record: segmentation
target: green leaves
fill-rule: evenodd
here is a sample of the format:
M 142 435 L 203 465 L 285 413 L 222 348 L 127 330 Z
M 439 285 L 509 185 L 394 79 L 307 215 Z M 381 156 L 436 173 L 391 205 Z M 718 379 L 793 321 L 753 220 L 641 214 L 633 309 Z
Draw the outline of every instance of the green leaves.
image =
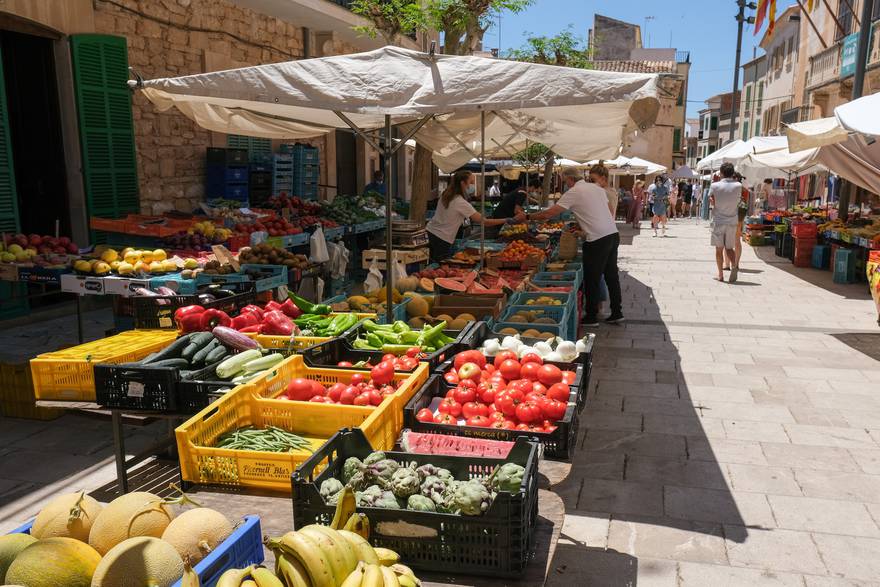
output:
M 543 64 L 556 65 L 587 69 L 592 69 L 590 52 L 575 35 L 570 24 L 567 29 L 552 37 L 531 35 L 527 36 L 526 42 L 521 48 L 508 51 L 506 58 L 513 60 Z

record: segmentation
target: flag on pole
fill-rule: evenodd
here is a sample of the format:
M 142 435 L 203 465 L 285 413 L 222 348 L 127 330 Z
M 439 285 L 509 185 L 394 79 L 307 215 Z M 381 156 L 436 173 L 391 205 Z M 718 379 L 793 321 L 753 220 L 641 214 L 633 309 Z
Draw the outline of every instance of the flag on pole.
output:
M 768 36 L 772 36 L 775 28 L 776 20 L 776 0 L 770 0 L 769 5 L 769 15 Z
M 754 34 L 757 35 L 760 31 L 763 25 L 763 22 L 767 14 L 770 0 L 758 0 L 758 4 L 755 19 L 755 25 Z
M 814 10 L 815 4 L 815 0 L 807 0 L 806 4 L 807 12 L 811 12 Z

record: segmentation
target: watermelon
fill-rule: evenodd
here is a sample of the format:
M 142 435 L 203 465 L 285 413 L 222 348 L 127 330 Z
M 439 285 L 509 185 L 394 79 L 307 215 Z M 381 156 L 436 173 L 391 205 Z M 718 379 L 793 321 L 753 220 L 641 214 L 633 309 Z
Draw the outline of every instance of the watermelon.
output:
M 409 430 L 403 430 L 400 442 L 404 451 L 417 454 L 428 454 L 454 456 L 471 456 L 506 459 L 515 442 L 473 438 L 450 435 L 414 432 Z
M 436 278 L 434 281 L 436 285 L 447 290 L 462 293 L 466 292 L 467 288 L 464 284 L 457 280 L 448 278 Z

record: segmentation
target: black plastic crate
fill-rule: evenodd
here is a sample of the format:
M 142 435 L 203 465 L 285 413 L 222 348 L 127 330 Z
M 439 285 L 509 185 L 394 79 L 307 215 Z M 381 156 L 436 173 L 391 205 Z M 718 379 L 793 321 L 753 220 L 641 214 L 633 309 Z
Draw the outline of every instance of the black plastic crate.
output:
M 219 363 L 194 372 L 186 379 L 181 378 L 177 384 L 177 403 L 179 411 L 190 413 L 195 413 L 225 395 L 225 390 L 231 390 L 237 386 L 229 381 L 221 381 L 216 375 L 216 368 Z
M 233 295 L 203 303 L 199 301 L 198 294 L 192 295 L 157 296 L 144 296 L 132 297 L 135 328 L 142 329 L 175 329 L 174 314 L 178 308 L 196 304 L 209 309 L 219 309 L 231 315 L 238 310 L 247 305 L 255 302 L 256 294 L 252 283 L 226 284 L 223 288 L 237 293 Z
M 96 364 L 94 368 L 96 403 L 105 408 L 132 410 L 145 410 L 159 412 L 178 412 L 177 389 L 180 378 L 180 369 L 173 367 L 137 367 L 112 364 Z
M 207 150 L 207 164 L 212 165 L 248 165 L 249 161 L 248 149 L 216 148 L 210 146 Z
M 338 367 L 337 364 L 341 361 L 347 361 L 353 364 L 363 361 L 368 361 L 373 365 L 379 364 L 384 354 L 380 351 L 374 351 L 355 349 L 351 349 L 344 338 L 340 337 L 314 345 L 300 351 L 307 366 L 325 369 L 352 369 L 348 367 Z
M 431 464 L 448 469 L 457 480 L 489 476 L 497 466 L 512 461 L 525 468 L 522 487 L 518 493 L 499 492 L 488 511 L 480 516 L 463 516 L 443 513 L 361 507 L 356 508 L 369 517 L 371 525 L 370 541 L 374 546 L 389 548 L 400 554 L 403 563 L 418 570 L 504 577 L 520 577 L 533 555 L 538 506 L 537 470 L 538 466 L 537 444 L 520 437 L 505 459 L 481 457 L 430 455 L 391 451 L 384 451 L 387 457 L 400 463 Z M 321 482 L 331 477 L 341 478 L 341 470 L 346 458 L 353 456 L 363 459 L 373 450 L 360 429 L 343 429 L 332 437 L 291 475 L 294 527 L 299 528 L 313 523 L 330 524 L 336 507 L 327 505 L 319 492 Z M 425 531 L 414 533 L 405 528 L 397 532 L 402 523 Z
M 415 417 L 419 410 L 429 407 L 434 397 L 444 396 L 450 387 L 440 374 L 434 374 L 428 380 L 406 405 L 404 409 L 404 427 L 414 431 L 506 441 L 515 441 L 522 436 L 536 439 L 543 445 L 544 457 L 556 460 L 571 461 L 574 451 L 579 424 L 579 412 L 575 393 L 571 394 L 568 407 L 562 420 L 555 423 L 557 429 L 550 433 L 545 433 L 429 423 L 421 422 Z

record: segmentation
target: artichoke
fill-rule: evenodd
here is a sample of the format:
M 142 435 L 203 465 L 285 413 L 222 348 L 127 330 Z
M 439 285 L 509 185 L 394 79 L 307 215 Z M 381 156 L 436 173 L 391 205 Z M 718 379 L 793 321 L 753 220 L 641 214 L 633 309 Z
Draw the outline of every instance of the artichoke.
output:
M 497 491 L 519 492 L 521 487 L 525 470 L 523 467 L 515 463 L 506 463 L 499 467 L 498 466 L 488 480 L 488 485 L 490 489 Z
M 434 474 L 435 476 L 440 478 L 444 480 L 448 483 L 454 481 L 454 477 L 451 472 L 447 469 L 441 468 L 437 468 Z
M 407 510 L 420 511 L 435 512 L 437 508 L 433 500 L 420 494 L 410 495 L 407 501 Z
M 437 472 L 441 469 L 432 464 L 426 464 L 418 467 L 416 470 L 422 482 L 427 478 L 431 476 L 437 476 Z
M 346 485 L 356 492 L 364 490 L 368 486 L 369 482 L 366 475 L 363 471 L 357 471 L 348 481 Z
M 350 457 L 345 460 L 343 467 L 343 473 L 342 475 L 344 483 L 348 483 L 355 474 L 364 470 L 365 464 L 355 457 Z
M 445 480 L 435 476 L 428 476 L 421 485 L 420 490 L 421 495 L 430 499 L 439 505 L 445 502 L 444 494 L 448 491 L 448 484 Z
M 368 466 L 372 465 L 386 459 L 387 458 L 384 452 L 380 451 L 374 451 L 363 460 L 363 465 Z
M 481 482 L 474 480 L 469 481 L 455 482 L 449 489 L 446 495 L 446 499 L 445 507 L 452 511 L 456 511 L 461 514 L 471 516 L 481 515 L 489 509 L 492 501 L 492 497 L 489 491 Z
M 320 494 L 329 505 L 336 505 L 339 494 L 344 488 L 343 484 L 338 480 L 334 478 L 329 478 L 321 483 L 320 490 Z
M 405 467 L 399 469 L 393 473 L 390 482 L 390 489 L 398 498 L 405 499 L 419 492 L 420 488 L 420 481 L 419 474 L 412 468 Z
M 356 491 L 355 495 L 356 499 L 356 503 L 358 506 L 369 507 L 373 507 L 373 505 L 382 495 L 383 491 L 378 485 L 372 485 L 361 491 Z
M 398 463 L 390 459 L 384 459 L 367 466 L 365 473 L 368 479 L 374 482 L 379 482 L 382 480 L 389 482 L 394 474 L 400 467 Z

